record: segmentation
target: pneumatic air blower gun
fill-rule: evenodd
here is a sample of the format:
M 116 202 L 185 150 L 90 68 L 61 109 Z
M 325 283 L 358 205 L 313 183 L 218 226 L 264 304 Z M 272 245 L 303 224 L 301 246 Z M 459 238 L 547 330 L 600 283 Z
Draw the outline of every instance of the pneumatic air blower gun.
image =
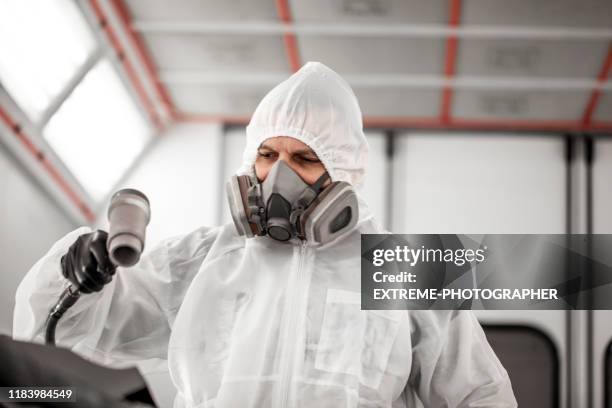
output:
M 128 267 L 137 264 L 144 248 L 146 228 L 150 220 L 150 207 L 148 199 L 142 192 L 132 189 L 121 189 L 112 196 L 108 212 L 109 230 L 106 248 L 111 262 L 116 266 Z M 50 311 L 45 325 L 45 344 L 55 345 L 55 332 L 58 322 L 67 310 L 75 304 L 81 295 L 81 290 L 72 283 L 60 296 L 59 300 Z

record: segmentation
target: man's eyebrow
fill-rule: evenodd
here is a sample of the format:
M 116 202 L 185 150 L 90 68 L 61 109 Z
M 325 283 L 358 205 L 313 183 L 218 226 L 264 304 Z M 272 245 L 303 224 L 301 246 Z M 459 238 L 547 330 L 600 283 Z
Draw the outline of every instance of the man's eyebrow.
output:
M 308 148 L 307 149 L 303 149 L 294 151 L 293 154 L 300 155 L 312 155 L 316 157 L 318 157 L 314 151 L 312 149 Z
M 304 149 L 300 150 L 297 150 L 293 152 L 294 155 L 301 156 L 313 156 L 317 158 L 318 160 L 319 156 L 311 149 Z
M 265 149 L 273 151 L 277 151 L 275 149 L 263 143 L 258 147 L 258 151 L 260 149 Z
M 293 155 L 310 155 L 314 156 L 318 158 L 317 154 L 310 148 L 305 148 L 303 149 L 299 149 L 292 152 Z M 270 150 L 274 152 L 277 152 L 274 148 L 270 146 L 265 144 L 265 142 L 262 142 L 258 148 L 258 150 L 261 149 L 265 149 Z

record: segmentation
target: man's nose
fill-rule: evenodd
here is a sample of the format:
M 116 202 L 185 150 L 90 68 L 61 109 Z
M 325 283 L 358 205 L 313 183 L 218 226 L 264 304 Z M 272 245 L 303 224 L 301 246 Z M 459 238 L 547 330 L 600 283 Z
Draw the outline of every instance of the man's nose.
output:
M 281 152 L 278 157 L 277 160 L 281 160 L 295 172 L 297 173 L 298 171 L 299 170 L 295 168 L 295 164 L 291 161 L 291 156 L 287 153 Z
M 289 165 L 290 163 L 290 157 L 289 153 L 285 152 L 280 152 L 277 160 L 281 160 L 285 162 L 285 163 Z
M 288 154 L 283 155 L 283 153 L 280 153 L 277 159 L 277 161 L 282 161 L 305 182 L 299 168 L 296 167 L 295 163 L 293 163 L 290 159 L 290 155 Z

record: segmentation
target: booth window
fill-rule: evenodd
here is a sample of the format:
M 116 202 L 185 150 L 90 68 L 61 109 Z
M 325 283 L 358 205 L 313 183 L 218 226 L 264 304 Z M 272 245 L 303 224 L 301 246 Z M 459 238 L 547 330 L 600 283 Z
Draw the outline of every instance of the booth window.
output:
M 95 41 L 86 23 L 75 2 L 67 0 L 1 0 L 0 5 L 0 81 L 6 90 L 32 121 L 36 122 L 96 49 Z
M 100 201 L 119 180 L 137 156 L 141 153 L 148 141 L 150 133 L 147 124 L 134 103 L 108 60 L 102 60 L 91 70 L 63 104 L 44 129 L 43 134 L 48 143 L 62 159 L 69 169 L 96 201 Z
M 509 375 L 519 407 L 530 408 L 559 408 L 560 394 L 560 378 L 558 350 L 549 336 L 539 329 L 525 326 L 513 325 L 482 325 L 491 346 Z
M 1 0 L 0 5 L 0 83 L 27 119 L 32 134 L 48 145 L 63 164 L 63 171 L 72 173 L 73 179 L 78 182 L 94 203 L 100 203 L 120 180 L 150 140 L 152 131 L 149 123 L 110 59 L 110 48 L 94 35 L 78 3 L 72 0 Z

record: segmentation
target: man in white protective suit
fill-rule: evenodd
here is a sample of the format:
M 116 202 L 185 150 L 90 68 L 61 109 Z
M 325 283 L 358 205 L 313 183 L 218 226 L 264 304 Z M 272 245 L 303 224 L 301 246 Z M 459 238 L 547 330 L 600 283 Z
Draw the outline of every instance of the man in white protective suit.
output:
M 82 227 L 64 237 L 28 272 L 17 292 L 14 325 L 15 338 L 41 340 L 48 311 L 71 281 L 86 293 L 66 314 L 57 329 L 57 343 L 101 363 L 112 366 L 138 365 L 143 373 L 167 369 L 177 390 L 174 407 L 415 407 L 421 402 L 427 407 L 516 407 L 508 375 L 489 345 L 477 320 L 470 311 L 360 311 L 360 233 L 384 233 L 372 216 L 358 190 L 365 175 L 368 147 L 362 128 L 361 110 L 351 88 L 338 74 L 322 64 L 311 62 L 269 92 L 258 106 L 248 126 L 242 167 L 227 185 L 233 223 L 214 228 L 202 227 L 184 236 L 168 239 L 147 253 L 136 266 L 116 273 L 105 249 L 106 234 Z

